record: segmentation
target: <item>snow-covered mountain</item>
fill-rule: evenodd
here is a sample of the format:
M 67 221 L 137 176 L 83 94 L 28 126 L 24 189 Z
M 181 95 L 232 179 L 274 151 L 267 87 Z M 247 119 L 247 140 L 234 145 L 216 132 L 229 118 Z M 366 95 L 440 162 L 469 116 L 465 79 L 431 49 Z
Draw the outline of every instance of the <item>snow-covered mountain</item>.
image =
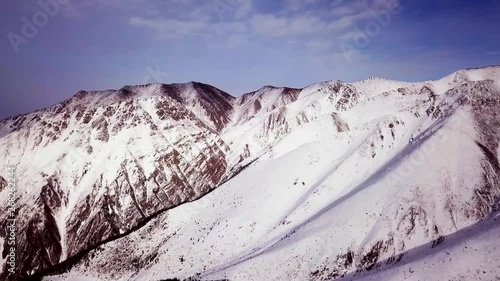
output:
M 500 193 L 500 67 L 461 70 L 440 80 L 412 83 L 375 78 L 353 83 L 330 81 L 311 85 L 302 89 L 268 86 L 236 98 L 211 86 L 194 82 L 185 84 L 128 86 L 117 91 L 80 92 L 70 99 L 47 109 L 0 121 L 0 151 L 7 163 L 15 163 L 18 189 L 18 278 L 45 275 L 45 280 L 156 280 L 175 279 L 208 280 L 421 280 L 467 280 L 471 279 L 496 280 L 500 277 L 500 240 L 497 221 Z M 0 206 L 7 206 L 8 194 L 5 185 L 9 169 L 7 164 L 0 167 Z M 12 278 L 6 270 L 6 227 L 1 225 L 3 279 Z M 1 222 L 5 221 L 8 207 L 1 207 Z
M 45 110 L 4 120 L 1 125 L 0 153 L 5 159 L 2 164 L 17 164 L 18 209 L 17 260 L 19 272 L 24 274 L 47 268 L 79 253 L 83 250 L 90 249 L 104 241 L 125 233 L 139 225 L 158 212 L 198 198 L 218 186 L 227 172 L 226 153 L 230 150 L 218 134 L 228 122 L 232 109 L 233 97 L 210 86 L 198 83 L 167 85 L 150 85 L 124 88 L 117 91 L 95 92 L 80 92 L 70 99 Z M 1 221 L 5 223 L 7 214 L 6 190 L 2 194 Z M 0 175 L 7 176 L 7 166 L 3 166 Z

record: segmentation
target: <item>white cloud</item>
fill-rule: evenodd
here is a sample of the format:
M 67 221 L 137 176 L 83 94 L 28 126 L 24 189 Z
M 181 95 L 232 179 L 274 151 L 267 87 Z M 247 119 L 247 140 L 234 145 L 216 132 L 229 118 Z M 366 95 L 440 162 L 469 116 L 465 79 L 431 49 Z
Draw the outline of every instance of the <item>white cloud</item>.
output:
M 180 20 L 172 19 L 147 19 L 139 17 L 132 17 L 129 21 L 130 25 L 149 29 L 155 32 L 157 38 L 171 40 L 189 37 L 200 37 L 208 39 L 216 35 L 226 35 L 236 33 L 243 33 L 246 29 L 246 25 L 239 23 L 227 23 L 223 22 L 219 23 L 209 23 L 211 22 L 201 20 L 197 21 Z
M 109 9 L 113 9 L 118 10 L 122 12 L 128 13 L 132 11 L 137 11 L 139 7 L 141 11 L 150 12 L 152 8 L 152 0 L 81 0 L 79 1 L 73 0 L 65 4 L 62 8 L 63 15 L 69 18 L 78 19 L 83 19 L 85 15 L 93 10 L 100 8 Z M 173 1 L 175 0 L 168 0 Z
M 279 17 L 267 14 L 268 15 L 256 15 L 252 17 L 251 22 L 252 29 L 255 34 L 271 37 L 276 37 L 299 36 L 317 33 L 323 31 L 328 24 L 317 17 L 301 17 L 291 18 Z
M 201 40 L 212 41 L 206 43 L 227 46 L 238 46 L 252 42 L 266 42 L 266 40 L 279 38 L 283 42 L 295 42 L 292 48 L 302 48 L 306 54 L 335 53 L 339 51 L 341 42 L 350 42 L 359 35 L 356 26 L 362 26 L 362 22 L 373 19 L 373 12 L 381 9 L 396 0 L 334 0 L 325 4 L 320 0 L 283 0 L 283 4 L 277 13 L 269 13 L 259 9 L 252 0 L 216 0 L 221 2 L 208 1 L 203 4 L 194 5 L 194 0 L 183 2 L 179 0 L 166 0 L 172 3 L 172 9 L 165 15 L 161 17 L 135 16 L 130 18 L 129 22 L 131 26 L 144 28 L 153 31 L 157 39 L 173 41 L 188 38 L 196 38 Z M 225 3 L 224 18 L 219 15 L 214 7 L 214 3 Z
M 331 15 L 334 17 L 342 17 L 346 16 L 357 17 L 361 17 L 358 15 L 365 15 L 372 11 L 376 11 L 386 9 L 391 6 L 391 4 L 398 2 L 398 0 L 354 0 L 348 1 L 336 0 L 331 5 Z
M 153 19 L 146 19 L 138 17 L 131 17 L 129 23 L 133 26 L 144 27 L 152 30 L 156 33 L 157 37 L 163 39 L 175 39 L 177 38 L 198 35 L 203 33 L 205 29 L 205 23 L 201 22 L 193 22 L 170 19 L 155 20 Z

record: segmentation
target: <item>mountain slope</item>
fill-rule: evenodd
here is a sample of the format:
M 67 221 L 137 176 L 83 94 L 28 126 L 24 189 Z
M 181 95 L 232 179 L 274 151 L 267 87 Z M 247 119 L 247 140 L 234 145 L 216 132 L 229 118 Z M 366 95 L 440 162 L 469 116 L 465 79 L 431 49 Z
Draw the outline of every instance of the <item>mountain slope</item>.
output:
M 226 174 L 227 164 L 225 158 L 228 148 L 216 133 L 227 123 L 232 110 L 233 97 L 210 86 L 197 83 L 188 84 L 128 86 L 117 91 L 95 92 L 80 92 L 70 99 L 45 110 L 4 120 L 2 126 L 3 135 L 0 141 L 0 151 L 6 162 L 17 163 L 17 177 L 20 196 L 17 203 L 18 219 L 17 247 L 18 251 L 18 271 L 22 276 L 47 268 L 103 241 L 126 232 L 159 211 L 199 198 L 217 186 Z M 2 204 L 2 222 L 7 223 L 5 219 L 7 204 Z M 8 166 L 3 166 L 0 174 L 6 175 Z M 2 227 L 1 237 L 6 237 L 6 227 Z M 6 201 L 7 195 L 4 190 L 1 198 Z
M 499 243 L 495 233 L 500 194 L 499 136 L 500 128 L 500 67 L 462 70 L 437 81 L 410 83 L 374 78 L 354 83 L 330 81 L 295 89 L 268 86 L 235 99 L 208 85 L 183 84 L 126 87 L 125 100 L 123 90 L 106 94 L 107 98 L 97 100 L 88 94 L 77 94 L 79 102 L 66 102 L 73 131 L 48 142 L 45 135 L 38 144 L 33 145 L 39 132 L 48 127 L 29 120 L 37 115 L 43 120 L 61 116 L 57 106 L 45 113 L 4 121 L 0 146 L 10 162 L 20 155 L 19 173 L 41 173 L 40 177 L 28 176 L 18 186 L 42 186 L 24 191 L 34 197 L 24 196 L 18 201 L 23 205 L 19 216 L 52 239 L 29 237 L 28 241 L 53 241 L 46 245 L 26 243 L 27 247 L 45 250 L 61 261 L 87 247 L 99 245 L 97 238 L 117 236 L 144 220 L 153 217 L 144 227 L 92 250 L 64 273 L 56 270 L 44 280 L 164 280 L 170 278 L 212 280 L 320 280 L 369 278 L 408 278 L 406 268 L 433 281 L 463 275 L 466 279 L 474 276 L 478 263 L 462 264 L 464 271 L 427 275 L 426 270 L 437 270 L 424 262 L 441 261 L 445 251 L 460 253 L 466 240 L 484 248 L 486 240 L 494 249 Z M 61 168 L 65 152 L 83 149 L 90 144 L 94 151 L 83 161 L 76 161 L 73 169 Z M 39 264 L 24 264 L 26 269 L 52 268 L 53 260 L 33 251 L 30 257 Z M 41 156 L 33 158 L 33 163 L 59 163 L 56 167 L 33 169 L 26 158 L 34 151 Z M 114 134 L 112 129 L 108 142 L 101 141 L 105 123 L 123 128 Z M 484 278 L 498 275 L 499 269 L 489 262 Z M 90 114 L 84 104 L 97 109 L 88 122 L 77 121 Z M 122 111 L 137 119 L 137 126 L 123 120 Z M 109 118 L 104 115 L 106 107 L 117 108 Z M 494 259 L 496 250 L 483 254 Z M 72 188 L 60 183 L 73 180 Z

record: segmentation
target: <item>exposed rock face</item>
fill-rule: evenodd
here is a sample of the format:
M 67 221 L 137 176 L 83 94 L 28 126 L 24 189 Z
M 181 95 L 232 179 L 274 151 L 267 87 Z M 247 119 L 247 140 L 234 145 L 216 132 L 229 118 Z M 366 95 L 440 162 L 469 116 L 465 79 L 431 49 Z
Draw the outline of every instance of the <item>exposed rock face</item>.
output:
M 0 153 L 10 160 L 19 162 L 18 185 L 23 193 L 29 191 L 29 195 L 20 197 L 17 204 L 18 218 L 17 248 L 19 253 L 17 260 L 19 274 L 24 276 L 49 267 L 131 229 L 155 213 L 197 199 L 215 188 L 227 172 L 226 154 L 229 149 L 217 134 L 227 123 L 232 111 L 232 97 L 216 88 L 199 83 L 189 84 L 128 86 L 118 91 L 98 92 L 80 92 L 70 99 L 47 109 L 3 121 L 3 130 L 7 131 L 0 141 Z M 2 222 L 6 215 L 6 207 L 1 208 Z M 0 190 L 4 189 L 4 178 L 0 182 Z M 7 277 L 4 264 L 2 279 Z M 3 250 L 7 247 L 5 239 Z
M 466 104 L 471 110 L 479 136 L 479 138 L 476 142 L 478 146 L 484 154 L 484 158 L 481 164 L 483 175 L 483 184 L 476 189 L 474 199 L 476 203 L 474 215 L 481 219 L 485 217 L 500 207 L 498 195 L 500 192 L 500 168 L 498 151 L 500 146 L 500 97 L 499 90 L 493 81 L 486 81 L 472 84 L 470 88 L 474 95 L 468 98 Z
M 499 155 L 500 107 L 500 91 L 493 81 L 479 81 L 475 82 L 465 82 L 446 92 L 443 99 L 437 100 L 433 91 L 426 86 L 420 90 L 420 94 L 424 93 L 430 97 L 427 103 L 429 107 L 426 111 L 437 122 L 454 116 L 454 119 L 444 126 L 448 130 L 464 130 L 471 125 L 477 135 L 471 143 L 471 149 L 475 146 L 481 157 L 477 163 L 461 163 L 449 165 L 477 165 L 477 174 L 475 174 L 475 185 L 469 186 L 462 181 L 457 181 L 456 176 L 448 175 L 444 176 L 445 182 L 440 191 L 440 196 L 444 196 L 445 200 L 431 199 L 429 195 L 438 192 L 429 190 L 431 186 L 415 186 L 409 195 L 402 200 L 400 204 L 387 208 L 393 213 L 393 217 L 384 217 L 379 226 L 373 229 L 386 229 L 373 238 L 367 239 L 354 255 L 355 264 L 344 265 L 340 264 L 329 264 L 310 275 L 312 280 L 329 280 L 333 278 L 343 276 L 351 272 L 369 271 L 382 266 L 390 266 L 398 263 L 411 251 L 417 237 L 424 237 L 425 241 L 429 241 L 430 247 L 435 248 L 445 242 L 447 236 L 453 234 L 450 227 L 456 231 L 497 214 L 500 209 L 500 174 Z M 439 142 L 441 148 L 447 146 L 448 137 Z M 449 220 L 441 221 L 437 218 L 444 215 Z M 351 250 L 344 254 L 349 255 Z
M 7 181 L 2 177 L 0 175 L 0 192 L 2 192 L 4 188 L 6 188 L 8 185 Z
M 256 115 L 264 113 L 265 114 L 273 111 L 297 100 L 298 96 L 302 89 L 296 89 L 284 87 L 280 88 L 271 86 L 265 86 L 257 91 L 248 93 L 243 95 L 237 99 L 236 103 L 239 108 L 238 115 L 236 119 L 238 123 L 243 123 L 249 121 Z
M 9 276 L 3 263 L 2 280 L 21 278 L 58 267 L 60 263 L 78 256 L 65 270 L 111 279 L 154 280 L 185 277 L 214 279 L 261 280 L 264 272 L 277 280 L 327 280 L 400 262 L 411 249 L 427 244 L 437 248 L 452 234 L 490 216 L 499 208 L 500 188 L 499 141 L 500 121 L 500 93 L 494 68 L 479 72 L 481 79 L 470 79 L 467 71 L 430 83 L 404 83 L 377 78 L 351 84 L 338 81 L 323 82 L 300 89 L 268 86 L 236 98 L 209 85 L 193 82 L 184 84 L 128 86 L 116 91 L 92 92 L 80 91 L 72 98 L 50 108 L 0 121 L 0 154 L 11 163 L 19 163 L 16 173 L 19 194 L 17 200 L 17 276 Z M 7 167 L 0 167 L 0 233 L 3 257 L 7 255 L 6 210 Z M 180 205 L 202 198 L 189 206 Z M 463 160 L 456 154 L 464 150 Z

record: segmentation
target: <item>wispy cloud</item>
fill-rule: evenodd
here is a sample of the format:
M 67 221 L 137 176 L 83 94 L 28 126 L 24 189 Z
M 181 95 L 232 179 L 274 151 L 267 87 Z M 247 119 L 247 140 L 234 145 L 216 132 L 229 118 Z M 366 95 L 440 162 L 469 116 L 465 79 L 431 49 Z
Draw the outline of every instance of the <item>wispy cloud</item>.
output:
M 277 8 L 270 10 L 266 7 L 256 5 L 255 0 L 214 0 L 201 2 L 192 0 L 84 0 L 80 1 L 72 1 L 65 8 L 64 14 L 69 17 L 76 18 L 83 18 L 86 12 L 93 9 L 114 9 L 129 15 L 129 24 L 133 27 L 139 27 L 148 29 L 155 33 L 157 39 L 166 40 L 176 40 L 186 36 L 207 39 L 214 35 L 225 34 L 229 38 L 247 36 L 258 36 L 270 38 L 280 38 L 295 39 L 301 36 L 307 36 L 312 40 L 318 40 L 326 36 L 344 40 L 353 34 L 349 29 L 359 22 L 371 18 L 373 12 L 384 7 L 397 0 L 335 0 L 331 1 L 323 0 L 279 0 Z
M 256 15 L 252 17 L 250 25 L 253 33 L 260 35 L 272 37 L 294 37 L 303 35 L 316 34 L 324 31 L 328 24 L 327 22 L 317 17 L 311 16 L 304 16 L 289 18 L 276 16 L 268 14 L 262 14 L 260 15 Z
M 12 93 L 11 98 L 31 99 L 26 93 L 39 92 L 54 97 L 50 102 L 55 102 L 82 88 L 113 88 L 132 83 L 141 83 L 147 73 L 144 66 L 157 66 L 170 74 L 169 81 L 187 81 L 195 79 L 213 84 L 236 94 L 259 87 L 263 84 L 302 85 L 324 79 L 354 80 L 370 76 L 382 76 L 398 79 L 415 79 L 424 80 L 440 77 L 460 68 L 498 63 L 500 44 L 498 35 L 500 1 L 404 0 L 116 0 L 71 0 L 57 13 L 65 16 L 50 18 L 50 23 L 28 44 L 18 41 L 23 51 L 17 56 L 11 56 L 12 45 L 0 44 L 3 56 L 0 71 L 10 83 L 4 83 L 3 93 Z M 42 30 L 40 25 L 28 26 L 26 19 L 34 24 L 33 15 L 40 15 L 39 2 L 54 2 L 48 0 L 4 1 L 1 29 L 5 37 L 12 31 L 23 37 L 35 28 Z M 400 1 L 404 7 L 402 13 L 385 13 Z M 345 54 L 355 62 L 348 65 Z M 45 71 L 48 64 L 51 71 Z
M 247 30 L 244 24 L 236 22 L 212 22 L 205 20 L 188 20 L 166 19 L 158 18 L 154 19 L 150 19 L 138 17 L 133 17 L 128 21 L 132 26 L 141 27 L 152 30 L 156 35 L 158 39 L 175 40 L 190 37 L 205 39 L 210 39 L 217 35 L 225 35 L 237 33 L 243 33 Z
M 248 35 L 276 38 L 295 38 L 299 36 L 306 36 L 317 35 L 319 40 L 322 36 L 335 36 L 340 39 L 350 32 L 349 29 L 359 22 L 373 16 L 372 12 L 383 7 L 390 0 L 355 0 L 347 2 L 341 1 L 328 2 L 319 0 L 286 0 L 281 8 L 275 11 L 257 9 L 250 0 L 232 0 L 226 3 L 222 0 L 216 0 L 212 5 L 188 4 L 184 2 L 183 7 L 176 5 L 170 7 L 170 15 L 166 17 L 155 17 L 137 16 L 131 17 L 129 22 L 132 26 L 150 29 L 157 34 L 157 38 L 171 40 L 180 38 L 184 36 L 207 38 L 213 33 L 223 32 L 227 35 L 237 35 L 237 33 L 244 33 Z M 232 20 L 226 20 L 222 23 L 214 16 L 217 9 L 230 9 L 234 8 Z M 193 16 L 186 17 L 186 10 Z M 168 0 L 174 3 L 180 0 Z M 293 13 L 300 9 L 300 13 Z M 325 5 L 329 10 L 324 10 Z

